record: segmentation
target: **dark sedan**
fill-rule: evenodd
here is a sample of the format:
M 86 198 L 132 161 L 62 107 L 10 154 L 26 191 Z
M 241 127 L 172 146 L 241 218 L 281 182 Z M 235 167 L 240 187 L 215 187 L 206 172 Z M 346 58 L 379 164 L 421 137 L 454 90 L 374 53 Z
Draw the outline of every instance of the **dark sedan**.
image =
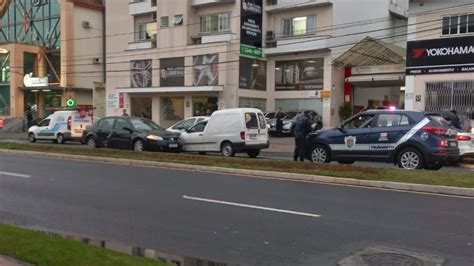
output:
M 82 136 L 82 141 L 92 148 L 98 148 L 103 147 L 121 149 L 132 149 L 136 151 L 151 150 L 161 150 L 178 151 L 182 149 L 182 144 L 179 139 L 180 134 L 176 133 L 168 132 L 149 119 L 137 117 L 105 117 L 96 122 L 93 126 L 85 129 Z

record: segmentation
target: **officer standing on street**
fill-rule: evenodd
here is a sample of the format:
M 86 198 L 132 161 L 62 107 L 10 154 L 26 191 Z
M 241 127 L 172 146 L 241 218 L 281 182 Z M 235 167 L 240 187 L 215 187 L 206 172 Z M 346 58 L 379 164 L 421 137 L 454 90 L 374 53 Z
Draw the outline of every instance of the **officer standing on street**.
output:
M 303 162 L 305 157 L 306 157 L 306 140 L 308 135 L 311 131 L 311 113 L 310 111 L 306 111 L 301 115 L 297 116 L 295 123 L 295 144 L 294 157 L 294 161 L 298 161 L 298 159 Z

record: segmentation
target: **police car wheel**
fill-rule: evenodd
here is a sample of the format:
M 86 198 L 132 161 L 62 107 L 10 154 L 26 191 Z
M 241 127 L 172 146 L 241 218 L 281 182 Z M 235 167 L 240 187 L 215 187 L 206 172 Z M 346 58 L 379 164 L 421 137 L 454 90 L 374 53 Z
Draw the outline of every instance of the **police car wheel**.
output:
M 138 152 L 142 152 L 144 149 L 144 144 L 142 140 L 136 140 L 133 145 L 133 147 L 134 151 Z
M 94 149 L 98 147 L 97 144 L 97 143 L 94 137 L 92 137 L 92 136 L 88 138 L 87 141 L 87 146 L 90 148 Z
M 415 149 L 411 148 L 408 148 L 400 152 L 398 156 L 397 163 L 400 169 L 401 168 L 410 170 L 417 169 L 423 169 L 424 165 L 423 159 L 421 154 Z
M 315 145 L 317 146 L 314 146 L 311 152 L 310 158 L 312 162 L 317 163 L 329 163 L 330 161 L 330 157 L 328 149 L 324 146 L 320 145 Z
M 36 142 L 36 139 L 34 133 L 29 133 L 29 141 L 32 143 Z
M 424 168 L 427 170 L 433 171 L 440 170 L 444 165 L 441 163 L 432 163 L 430 164 L 426 164 Z
M 63 144 L 65 143 L 65 139 L 63 135 L 62 134 L 58 134 L 57 137 L 57 143 L 59 144 Z

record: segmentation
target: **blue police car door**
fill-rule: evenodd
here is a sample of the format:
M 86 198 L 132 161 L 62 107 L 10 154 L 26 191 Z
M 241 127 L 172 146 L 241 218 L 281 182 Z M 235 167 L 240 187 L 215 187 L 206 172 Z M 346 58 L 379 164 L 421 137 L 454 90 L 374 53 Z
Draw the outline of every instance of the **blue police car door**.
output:
M 392 153 L 396 148 L 403 136 L 409 132 L 411 128 L 411 124 L 410 119 L 406 115 L 399 113 L 382 113 L 378 115 L 375 124 L 370 135 L 370 144 L 371 156 L 374 158 L 386 159 L 390 157 Z
M 371 132 L 371 128 L 375 119 L 375 114 L 368 113 L 364 113 L 354 117 L 339 127 L 339 130 L 335 132 L 330 141 L 330 146 L 334 159 L 339 160 L 355 160 L 360 159 L 369 153 L 369 137 Z

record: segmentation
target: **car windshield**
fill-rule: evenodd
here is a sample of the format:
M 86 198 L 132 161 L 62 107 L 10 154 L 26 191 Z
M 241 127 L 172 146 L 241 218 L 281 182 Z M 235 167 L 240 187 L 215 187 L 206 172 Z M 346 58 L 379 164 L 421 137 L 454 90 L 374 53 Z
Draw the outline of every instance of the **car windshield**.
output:
M 141 130 L 145 130 L 149 131 L 154 130 L 159 130 L 159 131 L 163 130 L 161 127 L 154 122 L 150 120 L 141 118 L 137 118 L 135 119 L 130 119 L 130 121 L 136 129 Z
M 293 119 L 297 114 L 297 112 L 290 112 L 286 113 L 286 119 Z

